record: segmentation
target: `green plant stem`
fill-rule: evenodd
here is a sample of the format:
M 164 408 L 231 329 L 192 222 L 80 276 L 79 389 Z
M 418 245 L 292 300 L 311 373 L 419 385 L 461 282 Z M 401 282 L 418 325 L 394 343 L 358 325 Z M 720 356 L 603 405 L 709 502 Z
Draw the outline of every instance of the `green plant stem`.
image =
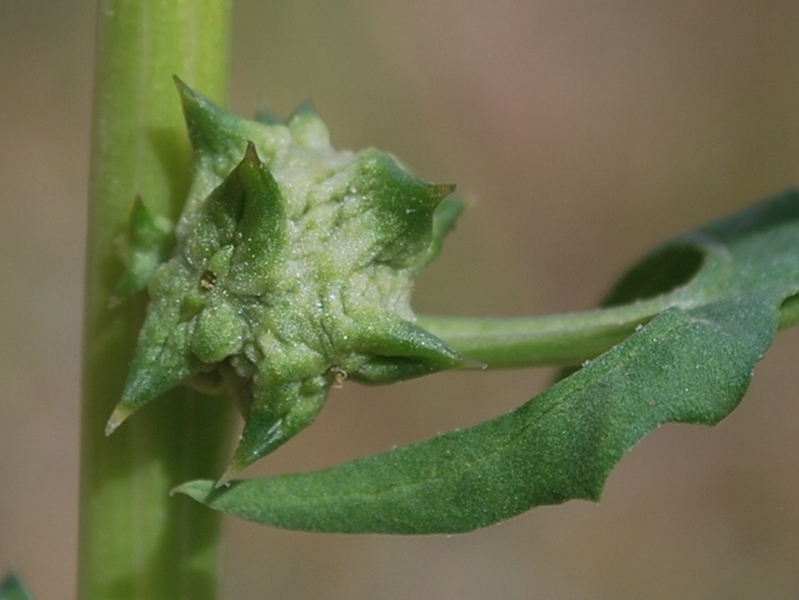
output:
M 175 220 L 179 214 L 190 176 L 191 153 L 172 74 L 224 104 L 228 81 L 230 0 L 103 0 L 99 1 L 93 143 L 86 274 L 80 495 L 79 599 L 145 600 L 208 599 L 216 596 L 219 517 L 180 498 L 169 498 L 170 488 L 185 480 L 218 474 L 225 458 L 231 411 L 226 402 L 180 389 L 129 421 L 108 439 L 103 434 L 105 423 L 119 399 L 145 309 L 145 293 L 112 307 L 109 302 L 124 268 L 116 253 L 116 242 L 125 229 L 135 197 L 139 195 L 152 211 Z
M 527 367 L 539 365 L 576 365 L 596 357 L 627 338 L 638 326 L 646 323 L 663 311 L 676 305 L 687 310 L 711 298 L 730 276 L 731 266 L 728 257 L 705 250 L 705 255 L 698 271 L 684 284 L 649 298 L 582 312 L 528 317 L 506 318 L 420 317 L 419 324 L 453 346 L 464 355 L 490 368 Z M 662 263 L 652 268 L 662 268 Z
M 624 340 L 639 326 L 646 323 L 667 308 L 675 306 L 687 309 L 699 303 L 699 296 L 691 300 L 683 299 L 680 294 L 671 294 L 642 302 L 581 312 L 530 317 L 491 318 L 435 316 L 419 316 L 420 325 L 450 344 L 463 354 L 489 368 L 529 367 L 547 365 L 577 365 L 598 356 Z M 779 327 L 785 329 L 799 324 L 799 297 L 793 296 L 784 301 L 781 309 Z
M 685 285 L 648 299 L 581 312 L 527 317 L 503 318 L 487 318 L 432 316 L 419 317 L 419 324 L 456 348 L 464 355 L 489 368 L 527 367 L 541 365 L 576 365 L 596 357 L 627 338 L 640 325 L 644 324 L 669 307 L 677 306 L 688 309 L 705 301 L 729 275 L 728 260 L 712 255 L 705 258 L 702 269 Z
M 644 324 L 654 316 L 647 312 L 636 312 L 635 319 L 625 311 L 609 309 L 584 312 L 534 317 L 502 318 L 483 318 L 428 316 L 418 318 L 420 325 L 454 347 L 465 356 L 488 368 L 504 368 L 552 365 L 575 365 L 594 358 L 627 338 L 639 324 Z

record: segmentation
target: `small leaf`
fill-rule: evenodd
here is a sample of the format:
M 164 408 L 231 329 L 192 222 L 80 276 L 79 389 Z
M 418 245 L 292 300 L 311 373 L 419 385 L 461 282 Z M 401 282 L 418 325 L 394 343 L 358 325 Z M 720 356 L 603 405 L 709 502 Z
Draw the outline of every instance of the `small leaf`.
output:
M 31 596 L 25 588 L 21 580 L 13 573 L 8 573 L 0 582 L 0 600 L 30 600 Z
M 308 100 L 300 104 L 288 120 L 287 124 L 295 141 L 301 146 L 311 149 L 324 149 L 330 147 L 330 135 L 328 127 L 320 117 L 312 103 Z
M 441 369 L 429 362 L 401 357 L 375 357 L 368 360 L 355 371 L 349 374 L 350 379 L 358 382 L 371 385 L 379 385 L 397 382 L 430 374 L 437 372 Z
M 396 317 L 390 318 L 383 318 L 376 316 L 363 316 L 358 321 L 366 324 L 357 337 L 359 341 L 358 352 L 374 356 L 351 375 L 355 380 L 372 384 L 385 384 L 415 377 L 455 367 L 461 365 L 465 359 L 454 349 L 432 334 L 415 324 Z
M 270 122 L 265 112 L 261 115 L 263 120 L 249 120 L 238 116 L 224 109 L 199 92 L 190 88 L 176 77 L 175 81 L 179 93 L 192 147 L 194 152 L 195 166 L 194 179 L 185 210 L 191 210 L 206 197 L 209 192 L 225 178 L 241 159 L 242 153 L 248 142 L 254 142 L 262 159 L 269 161 L 286 148 L 291 139 L 287 128 Z
M 204 266 L 220 249 L 227 247 L 232 249 L 230 260 L 230 291 L 252 295 L 260 293 L 274 271 L 277 259 L 286 242 L 286 218 L 278 187 L 271 173 L 259 159 L 254 145 L 248 142 L 244 157 L 235 168 L 211 194 L 190 225 L 191 236 L 186 241 L 185 256 L 192 264 Z
M 255 295 L 263 292 L 274 273 L 279 256 L 286 244 L 286 216 L 277 183 L 272 175 L 258 157 L 254 144 L 250 142 L 247 146 L 246 154 L 240 165 L 234 172 L 239 179 L 243 195 L 243 211 L 236 231 L 237 243 L 231 262 L 231 289 L 238 293 Z
M 173 227 L 171 222 L 167 219 L 156 215 L 147 208 L 140 197 L 136 197 L 132 209 L 128 229 L 123 242 L 123 260 L 126 266 L 126 270 L 115 291 L 115 295 L 124 297 L 132 295 L 146 288 L 151 277 L 160 264 L 167 259 L 174 241 L 172 233 Z
M 460 198 L 453 196 L 449 196 L 442 201 L 437 207 L 433 216 L 433 227 L 432 242 L 426 260 L 426 264 L 432 262 L 441 252 L 443 245 L 444 239 L 455 226 L 458 219 L 467 207 L 467 202 Z
M 320 376 L 304 381 L 296 381 L 256 387 L 256 395 L 247 411 L 246 422 L 239 444 L 228 468 L 216 486 L 222 485 L 245 468 L 276 449 L 313 422 L 325 403 L 329 385 Z
M 355 187 L 364 197 L 364 202 L 380 216 L 376 223 L 382 247 L 377 260 L 398 267 L 417 266 L 420 260 L 424 260 L 433 240 L 433 216 L 441 201 L 455 190 L 455 185 L 430 184 L 417 178 L 401 167 L 392 157 L 373 149 L 367 149 L 358 153 L 358 172 L 355 178 Z
M 225 110 L 218 106 L 205 96 L 189 87 L 176 76 L 174 80 L 179 92 L 190 139 L 195 152 L 211 155 L 226 155 L 232 152 L 238 153 L 245 145 L 247 140 L 246 121 Z
M 177 490 L 220 511 L 269 525 L 303 530 L 337 532 L 428 533 L 463 532 L 501 521 L 539 505 L 560 503 L 573 498 L 598 500 L 610 470 L 650 430 L 670 421 L 714 425 L 736 407 L 748 387 L 755 365 L 768 349 L 780 323 L 783 302 L 799 293 L 799 193 L 793 191 L 679 238 L 655 251 L 661 254 L 670 247 L 693 247 L 703 258 L 697 272 L 686 281 L 680 271 L 665 278 L 679 283 L 679 293 L 644 276 L 625 279 L 623 297 L 634 298 L 664 293 L 678 305 L 667 309 L 624 341 L 513 412 L 468 429 L 320 471 L 231 483 L 228 489 L 214 491 L 212 481 L 187 482 Z
M 210 194 L 200 210 L 186 223 L 191 232 L 186 241 L 184 252 L 187 260 L 193 265 L 202 265 L 223 247 L 233 245 L 240 222 L 245 209 L 245 193 L 243 183 L 243 171 L 249 170 L 250 162 L 245 157 L 227 177 Z
M 171 294 L 156 294 L 157 299 L 148 306 L 147 317 L 139 334 L 138 343 L 121 398 L 106 426 L 106 435 L 110 435 L 129 416 L 159 396 L 180 384 L 195 372 L 199 366 L 199 361 L 191 352 L 189 342 L 192 332 L 193 323 L 182 318 L 185 314 L 183 297 L 174 291 L 181 289 L 183 281 L 174 274 L 181 272 L 181 266 L 174 263 L 165 263 L 155 274 L 151 283 L 151 292 L 175 288 Z

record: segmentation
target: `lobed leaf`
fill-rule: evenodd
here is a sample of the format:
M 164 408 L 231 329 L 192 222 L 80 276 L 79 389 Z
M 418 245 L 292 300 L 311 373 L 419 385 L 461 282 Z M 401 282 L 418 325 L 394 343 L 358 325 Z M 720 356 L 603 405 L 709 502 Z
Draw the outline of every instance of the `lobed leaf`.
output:
M 645 434 L 664 423 L 678 422 L 714 425 L 736 407 L 749 385 L 754 367 L 770 346 L 778 327 L 795 323 L 799 314 L 795 297 L 799 289 L 799 192 L 792 191 L 667 243 L 625 277 L 610 296 L 613 303 L 663 297 L 670 306 L 619 344 L 511 413 L 458 432 L 319 471 L 230 483 L 229 488 L 213 490 L 213 481 L 193 481 L 176 489 L 216 510 L 273 526 L 314 531 L 362 533 L 369 532 L 409 534 L 464 532 L 506 519 L 539 505 L 560 503 L 573 498 L 597 500 L 612 468 Z M 679 256 L 699 259 L 681 265 Z M 629 312 L 641 320 L 633 302 Z

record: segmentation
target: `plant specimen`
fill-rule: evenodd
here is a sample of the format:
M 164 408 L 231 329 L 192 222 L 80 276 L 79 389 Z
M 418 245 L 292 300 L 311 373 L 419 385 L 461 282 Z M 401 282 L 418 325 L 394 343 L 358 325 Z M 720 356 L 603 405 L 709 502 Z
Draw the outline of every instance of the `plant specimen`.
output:
M 669 421 L 715 424 L 736 406 L 778 329 L 796 324 L 798 313 L 797 193 L 790 192 L 677 238 L 656 249 L 615 286 L 601 310 L 512 320 L 415 316 L 408 303 L 412 278 L 434 257 L 464 206 L 450 187 L 416 180 L 398 160 L 373 150 L 348 153 L 331 148 L 325 125 L 309 107 L 302 107 L 285 122 L 263 111 L 252 121 L 225 113 L 228 2 L 176 2 L 171 8 L 148 3 L 101 2 L 96 147 L 87 294 L 81 589 L 83 598 L 214 597 L 218 514 L 179 495 L 183 493 L 214 509 L 271 525 L 316 531 L 422 533 L 467 531 L 505 519 L 538 505 L 599 496 L 608 473 L 625 452 L 652 428 Z M 550 389 L 511 413 L 474 427 L 321 471 L 254 480 L 234 480 L 240 471 L 305 427 L 321 409 L 328 389 L 346 380 L 381 384 L 449 369 L 516 367 L 541 364 L 580 365 Z M 218 395 L 227 393 L 247 420 L 231 462 L 227 444 L 232 410 Z M 24 594 L 24 590 L 10 578 L 0 594 Z M 192 85 L 173 88 L 173 73 Z M 120 261 L 119 236 L 127 238 Z

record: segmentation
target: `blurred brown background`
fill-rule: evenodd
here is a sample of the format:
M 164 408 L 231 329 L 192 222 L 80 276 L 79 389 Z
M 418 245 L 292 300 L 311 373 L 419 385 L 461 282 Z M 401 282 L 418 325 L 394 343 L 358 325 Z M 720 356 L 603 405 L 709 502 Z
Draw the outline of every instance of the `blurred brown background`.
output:
M 786 0 L 696 0 L 364 1 L 326 2 L 240 0 L 235 8 L 232 107 L 248 115 L 263 101 L 285 116 L 297 102 L 311 97 L 329 124 L 338 147 L 378 146 L 396 154 L 426 179 L 458 183 L 461 192 L 476 199 L 440 259 L 418 283 L 415 307 L 421 312 L 509 315 L 590 307 L 628 263 L 666 237 L 799 183 L 799 3 Z M 229 519 L 226 553 L 225 598 L 424 598 L 673 599 L 799 598 L 799 371 L 796 366 L 799 331 L 783 333 L 759 368 L 749 394 L 737 412 L 715 429 L 670 425 L 650 435 L 612 474 L 600 505 L 581 502 L 539 509 L 498 526 L 458 537 L 321 536 L 267 529 Z M 0 10 L 0 570 L 19 568 L 40 600 L 73 598 L 77 520 L 78 368 L 94 17 L 93 1 L 1 0 Z M 448 375 L 376 390 L 350 385 L 336 392 L 315 426 L 254 469 L 252 474 L 318 467 L 477 422 L 520 405 L 548 382 L 549 371 Z

